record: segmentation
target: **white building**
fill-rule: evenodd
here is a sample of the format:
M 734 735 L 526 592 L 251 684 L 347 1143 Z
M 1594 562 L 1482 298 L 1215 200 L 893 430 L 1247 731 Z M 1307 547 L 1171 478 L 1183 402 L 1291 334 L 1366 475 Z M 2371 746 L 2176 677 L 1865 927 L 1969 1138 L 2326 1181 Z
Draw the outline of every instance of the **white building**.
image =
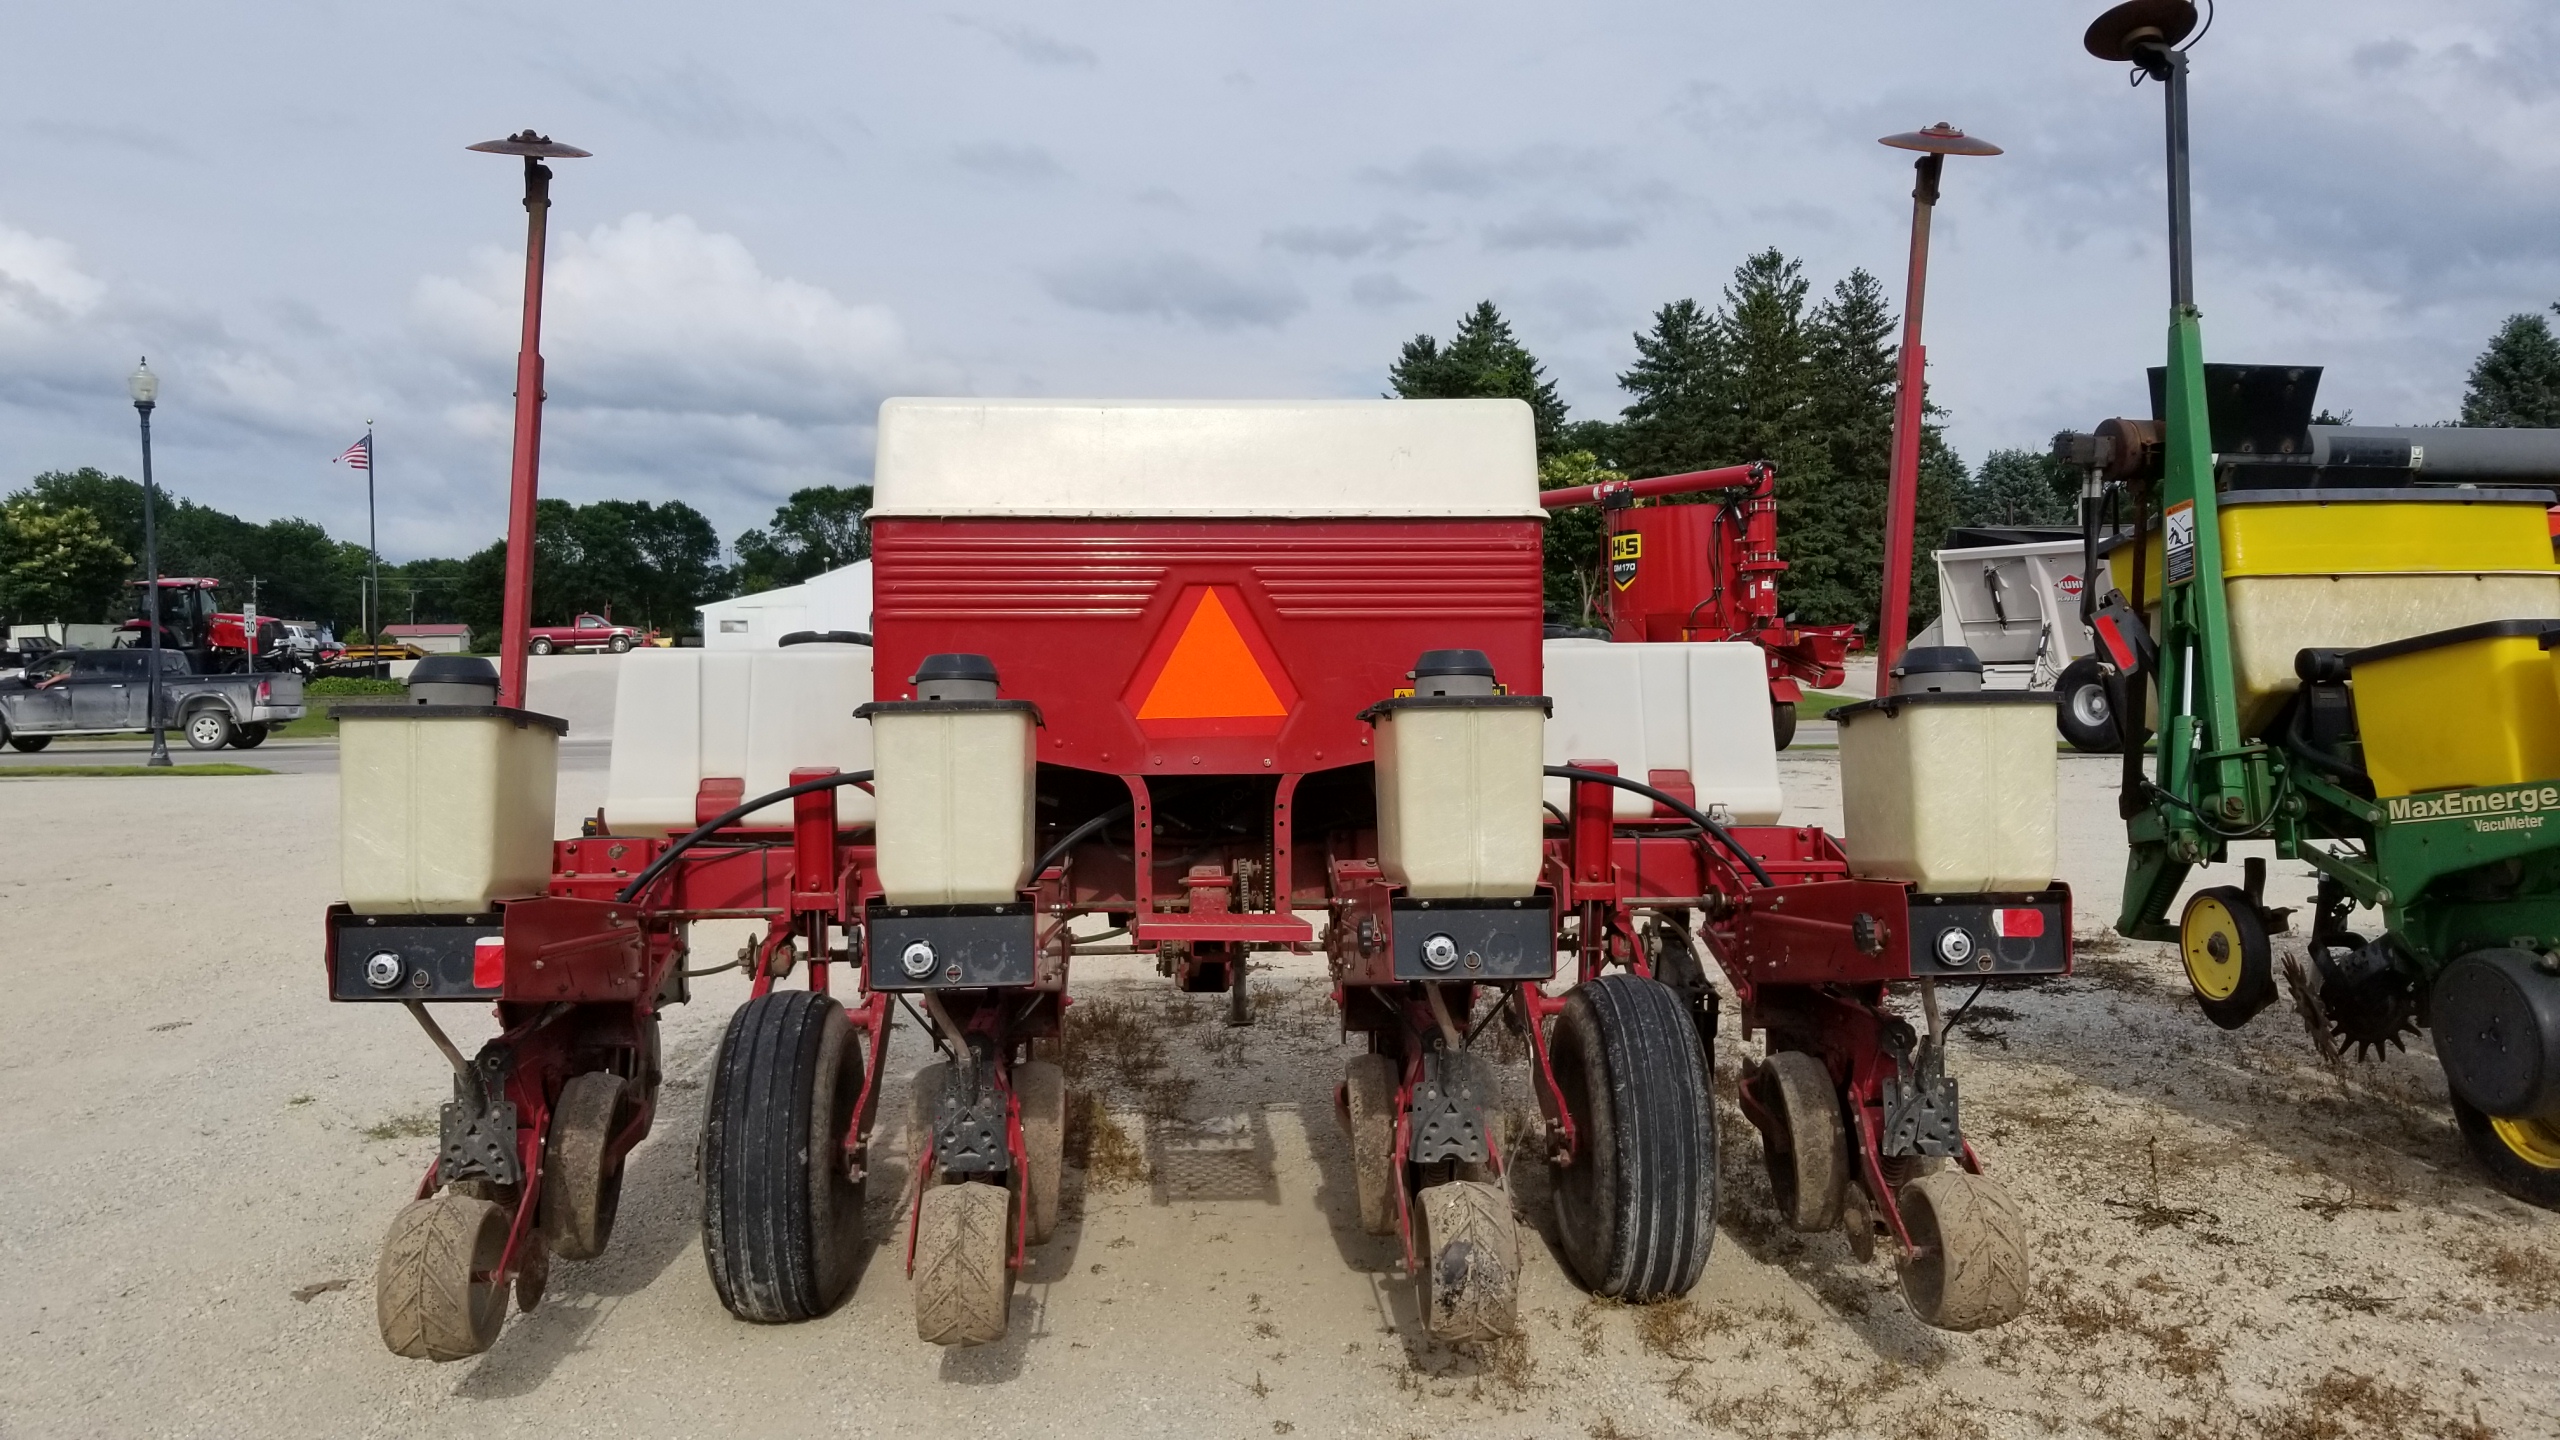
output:
M 699 606 L 706 649 L 774 648 L 784 635 L 799 631 L 870 631 L 872 562 L 865 560 L 820 575 L 802 583 Z

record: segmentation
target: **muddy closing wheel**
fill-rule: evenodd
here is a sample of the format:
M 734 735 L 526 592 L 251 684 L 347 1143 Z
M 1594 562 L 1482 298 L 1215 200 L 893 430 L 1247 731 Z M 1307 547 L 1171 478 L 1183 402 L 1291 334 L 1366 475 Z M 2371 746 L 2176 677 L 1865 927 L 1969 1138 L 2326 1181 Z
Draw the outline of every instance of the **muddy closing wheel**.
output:
M 1019 1103 L 1027 1165 L 1025 1180 L 1028 1190 L 1031 1245 L 1045 1243 L 1055 1231 L 1059 1213 L 1066 1097 L 1063 1073 L 1057 1065 L 1043 1061 L 1029 1061 L 1013 1067 L 1012 1084 Z
M 1839 1094 L 1821 1060 L 1803 1051 L 1772 1052 L 1753 1078 L 1756 1100 L 1767 1118 L 1762 1128 L 1764 1160 L 1777 1209 L 1792 1229 L 1804 1232 L 1823 1232 L 1839 1226 L 1850 1172 Z
M 382 1338 L 395 1355 L 439 1362 L 457 1361 L 486 1351 L 495 1340 L 504 1317 L 508 1292 L 495 1273 L 503 1256 L 510 1218 L 506 1210 L 484 1198 L 447 1191 L 409 1204 L 395 1217 L 379 1258 L 377 1270 L 377 1317 Z
M 1349 1132 L 1359 1220 L 1364 1233 L 1381 1236 L 1397 1233 L 1397 1179 L 1394 1162 L 1394 1135 L 1400 1075 L 1392 1058 L 1371 1053 L 1350 1059 L 1344 1084 L 1344 1119 Z
M 768 993 L 737 1010 L 717 1054 L 702 1141 L 704 1251 L 712 1283 L 726 1308 L 742 1319 L 773 1324 L 814 1318 L 838 1301 L 852 1282 L 863 1220 L 863 1186 L 849 1177 L 844 1152 L 862 1077 L 858 1040 L 839 1004 L 824 994 L 795 991 Z
M 1423 1292 L 1428 1332 L 1436 1339 L 1452 1343 L 1498 1339 L 1516 1333 L 1521 1243 L 1508 1195 L 1500 1186 L 1482 1181 L 1458 1181 L 1426 1187 L 1416 1197 L 1425 1255 Z
M 624 1115 L 625 1080 L 609 1072 L 590 1072 L 572 1077 L 563 1088 L 547 1131 L 544 1179 L 540 1200 L 542 1234 L 552 1257 L 579 1261 L 601 1255 L 609 1240 L 617 1209 L 622 1176 L 619 1159 L 608 1159 L 609 1145 Z
M 2260 913 L 2243 889 L 2217 886 L 2192 895 L 2180 920 L 2180 952 L 2192 990 L 2204 1014 L 2221 1029 L 2237 1030 L 2277 998 L 2268 933 Z
M 1709 1074 L 1696 1029 L 1675 992 L 1659 982 L 1628 974 L 1609 974 L 1574 989 L 1557 1023 L 1550 1047 L 1555 1077 L 1577 1133 L 1572 1163 L 1558 1169 L 1553 1182 L 1558 1226 L 1568 1260 L 1586 1287 L 1604 1297 L 1640 1302 L 1683 1295 L 1695 1285 L 1713 1244 L 1717 1158 Z
M 1936 1329 L 1970 1332 L 2003 1324 L 2022 1313 L 2027 1302 L 2029 1275 L 2024 1224 L 2013 1202 L 2002 1187 L 1981 1176 L 1952 1168 L 1921 1176 L 1902 1188 L 1897 1202 L 1918 1254 L 1903 1257 L 1898 1266 L 1903 1293 L 1915 1316 Z
M 912 1281 L 918 1338 L 937 1345 L 970 1346 L 991 1343 L 1004 1337 L 1013 1276 L 1008 1262 L 1013 1195 L 1005 1188 L 979 1181 L 935 1186 L 923 1194 L 915 1222 Z

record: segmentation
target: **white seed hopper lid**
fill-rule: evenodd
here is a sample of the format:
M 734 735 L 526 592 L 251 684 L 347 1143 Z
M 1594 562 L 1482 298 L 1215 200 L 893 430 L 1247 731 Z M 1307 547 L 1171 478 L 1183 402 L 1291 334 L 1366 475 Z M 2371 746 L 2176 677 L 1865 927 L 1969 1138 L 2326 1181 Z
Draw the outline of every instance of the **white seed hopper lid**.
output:
M 873 516 L 1095 516 L 1529 518 L 1540 516 L 1531 410 L 1519 400 L 1182 401 L 1178 400 L 1017 400 L 894 398 L 881 405 Z

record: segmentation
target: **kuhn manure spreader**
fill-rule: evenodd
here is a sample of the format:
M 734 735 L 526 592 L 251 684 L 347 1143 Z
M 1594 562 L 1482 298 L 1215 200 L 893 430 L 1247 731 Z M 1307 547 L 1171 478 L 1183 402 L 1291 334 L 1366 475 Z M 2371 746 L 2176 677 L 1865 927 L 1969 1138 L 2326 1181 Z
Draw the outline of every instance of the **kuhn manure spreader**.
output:
M 1787 1222 L 1890 1246 L 1919 1317 L 1957 1330 L 2004 1322 L 2025 1304 L 2028 1264 L 2019 1216 L 1963 1139 L 1935 988 L 2054 976 L 2068 966 L 2070 897 L 2053 879 L 2054 754 L 2049 700 L 1928 690 L 1915 663 L 1906 692 L 1841 711 L 1849 839 L 1781 823 L 1763 657 L 1752 645 L 1542 642 L 1539 510 L 1530 412 L 1515 401 L 1242 403 L 892 400 L 880 415 L 873 633 L 761 652 L 635 651 L 622 668 L 608 799 L 590 834 L 552 840 L 557 723 L 444 681 L 413 686 L 412 705 L 342 710 L 346 899 L 327 920 L 332 995 L 347 1001 L 495 1003 L 502 1032 L 468 1058 L 427 1025 L 458 1072 L 437 1154 L 381 1254 L 383 1337 L 400 1354 L 453 1360 L 493 1343 L 508 1290 L 534 1304 L 550 1259 L 592 1256 L 607 1240 L 625 1160 L 653 1123 L 659 1008 L 685 1000 L 688 925 L 720 916 L 760 921 L 751 999 L 732 1017 L 712 1068 L 701 1154 L 704 1251 L 716 1292 L 743 1319 L 800 1321 L 836 1305 L 855 1276 L 895 1006 L 914 1005 L 938 1055 L 915 1076 L 900 1252 L 923 1339 L 973 1345 L 1004 1335 L 1013 1274 L 1058 1221 L 1066 1093 L 1047 1046 L 1059 1038 L 1081 949 L 1135 946 L 1187 991 L 1238 990 L 1256 950 L 1324 955 L 1346 1033 L 1364 1039 L 1339 1088 L 1364 1228 L 1396 1237 L 1431 1333 L 1458 1341 L 1512 1332 L 1522 1251 L 1507 1181 L 1516 1164 L 1552 1166 L 1556 1227 L 1572 1269 L 1593 1292 L 1638 1302 L 1683 1294 L 1699 1280 L 1716 1227 L 1715 962 L 1764 1048 L 1742 1087 Z M 1542 1123 L 1509 1135 L 1482 1032 L 1500 1023 L 1524 1038 Z M 1891 987 L 1918 992 L 1912 1019 L 1887 1007 Z

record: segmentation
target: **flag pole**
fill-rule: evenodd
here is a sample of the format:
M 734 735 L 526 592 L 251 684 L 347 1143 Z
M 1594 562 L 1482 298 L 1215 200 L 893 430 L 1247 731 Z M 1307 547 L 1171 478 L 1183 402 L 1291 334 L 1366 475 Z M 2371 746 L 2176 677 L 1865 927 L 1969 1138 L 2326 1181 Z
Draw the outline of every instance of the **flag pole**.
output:
M 374 440 L 374 423 L 368 419 L 365 446 L 368 499 L 368 641 L 379 647 L 379 561 L 374 479 L 378 453 Z

